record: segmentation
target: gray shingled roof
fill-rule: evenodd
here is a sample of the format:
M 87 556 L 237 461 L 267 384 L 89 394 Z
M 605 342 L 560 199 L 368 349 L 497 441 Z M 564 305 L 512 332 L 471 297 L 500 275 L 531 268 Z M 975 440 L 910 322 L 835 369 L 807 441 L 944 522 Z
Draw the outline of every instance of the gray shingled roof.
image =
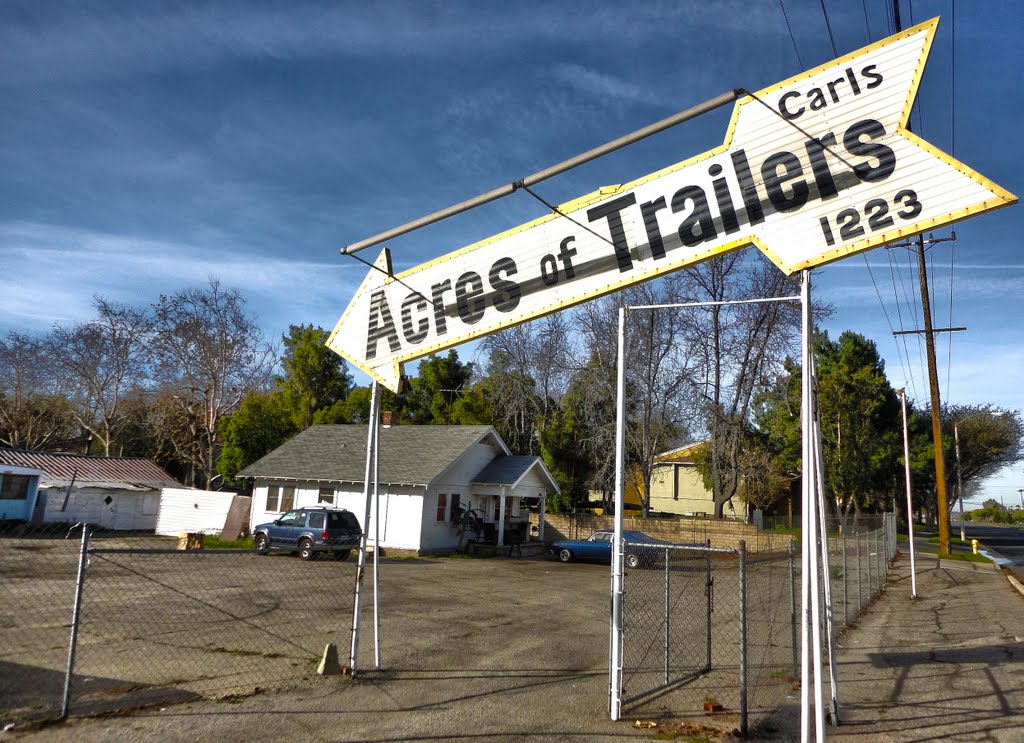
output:
M 314 425 L 238 473 L 238 477 L 307 481 L 338 482 L 363 482 L 365 476 L 367 425 Z M 428 485 L 472 445 L 489 435 L 500 451 L 504 445 L 490 426 L 434 426 L 399 425 L 382 429 L 379 462 L 380 483 L 415 485 Z
M 539 458 L 535 456 L 498 456 L 471 480 L 473 484 L 497 485 L 515 485 L 529 470 L 540 462 Z M 558 486 L 551 480 L 546 471 L 542 471 L 544 479 L 548 479 L 556 490 Z

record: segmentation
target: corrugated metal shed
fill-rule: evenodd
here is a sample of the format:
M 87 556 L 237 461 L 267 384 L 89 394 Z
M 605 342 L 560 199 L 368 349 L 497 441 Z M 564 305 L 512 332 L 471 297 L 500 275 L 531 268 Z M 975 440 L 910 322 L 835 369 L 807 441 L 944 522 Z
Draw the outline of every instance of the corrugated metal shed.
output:
M 73 479 L 75 488 L 98 488 L 114 490 L 158 490 L 164 487 L 182 487 L 179 483 L 161 468 L 149 460 L 143 458 L 90 456 L 73 454 L 39 452 L 0 448 L 0 464 L 38 469 L 44 473 L 40 480 L 40 489 L 67 487 Z

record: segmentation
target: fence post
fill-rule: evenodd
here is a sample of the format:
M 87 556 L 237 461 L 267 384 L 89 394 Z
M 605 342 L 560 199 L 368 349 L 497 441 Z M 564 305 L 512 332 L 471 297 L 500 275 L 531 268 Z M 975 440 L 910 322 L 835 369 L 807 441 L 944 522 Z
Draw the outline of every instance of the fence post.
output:
M 664 683 L 668 684 L 669 681 L 670 663 L 670 559 L 669 555 L 670 551 L 667 547 L 665 548 L 664 569 L 665 574 L 664 581 Z
M 863 607 L 862 573 L 861 550 L 861 535 L 858 531 L 855 536 L 858 579 L 857 593 L 858 607 L 857 612 L 858 616 Z
M 874 558 L 872 554 L 874 531 L 869 531 L 866 536 L 867 563 L 869 583 L 868 587 L 869 601 L 872 599 L 875 593 L 875 582 L 874 573 L 875 569 Z
M 714 581 L 712 573 L 712 568 L 710 548 L 710 539 L 706 540 L 707 549 L 705 553 L 706 559 L 706 610 L 707 614 L 706 629 L 706 647 L 707 655 L 706 670 L 710 671 L 712 667 L 712 622 Z
M 80 556 L 76 579 L 75 595 L 70 637 L 69 641 L 68 656 L 60 717 L 62 720 L 67 718 L 69 711 L 71 689 L 77 645 L 77 639 L 80 620 L 85 569 L 88 561 L 89 529 L 88 524 L 83 524 L 80 548 Z
M 739 660 L 740 684 L 740 735 L 746 736 L 748 731 L 747 686 L 748 682 L 747 663 L 747 585 L 746 544 L 745 540 L 739 540 L 739 621 L 740 629 L 739 646 L 740 656 Z
M 788 549 L 789 555 L 789 567 L 791 610 L 791 636 L 792 658 L 792 675 L 795 679 L 799 673 L 798 666 L 798 630 L 797 630 L 798 618 L 795 567 L 795 554 L 794 542 L 791 536 Z
M 885 579 L 886 559 L 885 561 L 883 542 L 883 532 L 880 528 L 876 534 L 876 541 L 878 545 L 877 550 L 877 558 L 879 563 L 877 572 L 878 574 L 878 587 L 876 593 L 881 591 L 884 585 Z
M 848 577 L 848 565 L 845 523 L 841 536 L 841 540 L 843 555 L 843 576 L 844 598 L 844 626 L 849 626 L 849 614 L 848 610 L 849 604 Z

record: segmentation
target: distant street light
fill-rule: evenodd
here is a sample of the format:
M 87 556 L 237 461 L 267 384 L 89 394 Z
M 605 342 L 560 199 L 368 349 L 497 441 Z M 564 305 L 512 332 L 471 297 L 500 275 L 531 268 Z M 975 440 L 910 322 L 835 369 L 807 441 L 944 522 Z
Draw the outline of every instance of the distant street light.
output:
M 960 423 L 965 422 L 973 418 L 987 415 L 996 418 L 1002 415 L 1004 411 L 983 411 L 968 416 L 954 423 L 955 455 L 957 467 L 957 486 L 959 505 L 959 513 L 961 540 L 966 541 L 964 518 L 961 466 L 958 427 Z M 1022 491 L 1022 507 L 1024 507 L 1024 488 Z

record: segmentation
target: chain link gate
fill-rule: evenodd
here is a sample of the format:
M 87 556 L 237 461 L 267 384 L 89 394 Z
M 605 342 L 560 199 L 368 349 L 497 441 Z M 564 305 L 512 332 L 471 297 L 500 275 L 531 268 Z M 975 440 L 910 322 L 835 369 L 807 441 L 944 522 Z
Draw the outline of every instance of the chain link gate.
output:
M 714 578 L 711 562 L 712 550 L 707 546 L 683 545 L 650 545 L 626 543 L 628 579 L 623 582 L 623 626 L 622 704 L 630 704 L 699 677 L 709 671 L 712 665 L 712 617 L 714 602 Z
M 738 550 L 693 545 L 625 543 L 627 569 L 623 580 L 621 702 L 635 712 L 680 691 L 683 706 L 695 712 L 724 712 L 738 715 L 740 731 L 746 731 L 749 710 L 769 710 L 786 698 L 797 672 L 797 571 L 792 550 L 748 556 L 743 542 Z

